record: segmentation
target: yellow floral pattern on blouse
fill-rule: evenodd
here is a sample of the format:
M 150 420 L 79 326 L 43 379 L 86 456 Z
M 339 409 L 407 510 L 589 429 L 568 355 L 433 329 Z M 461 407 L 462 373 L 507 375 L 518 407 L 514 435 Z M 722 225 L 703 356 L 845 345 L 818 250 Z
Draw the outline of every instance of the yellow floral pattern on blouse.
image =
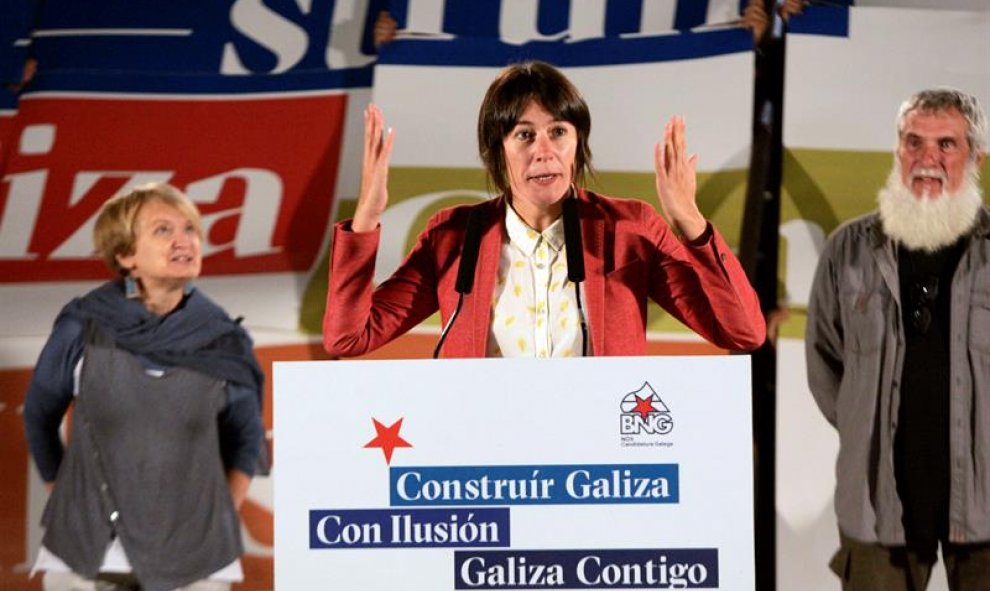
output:
M 503 242 L 493 303 L 491 328 L 489 332 L 488 357 L 568 357 L 581 355 L 581 333 L 573 284 L 567 278 L 566 256 L 562 220 L 558 219 L 541 233 L 527 226 L 511 207 L 507 207 L 505 225 L 506 238 Z

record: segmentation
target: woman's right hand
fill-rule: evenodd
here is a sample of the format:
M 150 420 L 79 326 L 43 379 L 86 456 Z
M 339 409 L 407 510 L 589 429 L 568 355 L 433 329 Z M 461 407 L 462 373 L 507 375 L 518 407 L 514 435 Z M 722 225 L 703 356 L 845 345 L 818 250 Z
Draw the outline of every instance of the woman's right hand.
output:
M 394 139 L 394 131 L 390 127 L 383 135 L 384 118 L 380 109 L 375 104 L 369 104 L 364 113 L 364 143 L 361 188 L 352 224 L 352 230 L 356 232 L 367 232 L 377 228 L 388 201 L 387 183 L 389 162 Z

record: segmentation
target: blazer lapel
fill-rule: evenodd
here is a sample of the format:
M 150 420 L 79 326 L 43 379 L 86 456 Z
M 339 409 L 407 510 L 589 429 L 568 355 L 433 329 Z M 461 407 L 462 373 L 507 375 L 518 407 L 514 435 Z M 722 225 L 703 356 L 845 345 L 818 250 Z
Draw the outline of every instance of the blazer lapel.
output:
M 597 356 L 605 355 L 605 336 L 606 332 L 605 307 L 604 253 L 605 245 L 605 223 L 597 210 L 587 198 L 587 192 L 580 190 L 579 210 L 581 222 L 586 279 L 583 283 L 584 308 L 588 321 L 591 338 L 591 354 Z
M 484 221 L 484 232 L 481 240 L 476 273 L 476 281 L 471 294 L 469 308 L 472 334 L 470 338 L 470 356 L 481 358 L 486 356 L 493 295 L 498 269 L 502 244 L 502 230 L 505 213 L 504 206 L 505 200 L 500 198 L 493 207 L 487 208 L 487 217 Z

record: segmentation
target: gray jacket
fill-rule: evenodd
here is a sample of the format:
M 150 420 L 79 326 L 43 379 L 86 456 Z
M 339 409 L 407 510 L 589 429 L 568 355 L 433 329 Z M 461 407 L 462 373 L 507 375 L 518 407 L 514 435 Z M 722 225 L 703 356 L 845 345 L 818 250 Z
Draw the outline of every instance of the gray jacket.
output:
M 112 537 L 118 535 L 134 573 L 144 591 L 168 591 L 205 578 L 236 560 L 243 551 L 239 519 L 228 490 L 220 450 L 217 416 L 228 402 L 223 381 L 185 367 L 169 367 L 162 376 L 149 374 L 137 357 L 117 347 L 111 336 L 93 326 L 85 352 L 71 438 L 42 518 L 45 529 L 43 545 L 79 574 L 90 579 L 97 575 Z
M 839 431 L 840 445 L 836 469 L 835 507 L 841 532 L 864 542 L 898 545 L 905 543 L 901 503 L 897 493 L 894 469 L 894 438 L 896 433 L 905 342 L 902 319 L 895 243 L 883 234 L 877 213 L 871 213 L 840 226 L 828 240 L 819 262 L 811 292 L 806 333 L 808 384 L 823 415 Z M 990 542 L 990 211 L 984 205 L 951 284 L 950 367 L 950 479 L 949 538 L 954 543 Z

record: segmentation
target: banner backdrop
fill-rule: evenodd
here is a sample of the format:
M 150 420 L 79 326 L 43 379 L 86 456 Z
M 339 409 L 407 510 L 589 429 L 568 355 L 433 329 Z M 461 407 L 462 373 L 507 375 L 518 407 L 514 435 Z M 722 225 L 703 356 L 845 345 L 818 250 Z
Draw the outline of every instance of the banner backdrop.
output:
M 372 97 L 380 101 L 397 134 L 392 194 L 378 270 L 387 273 L 436 207 L 489 196 L 472 138 L 481 93 L 499 68 L 511 59 L 540 58 L 560 64 L 587 96 L 593 113 L 592 145 L 599 174 L 592 188 L 613 195 L 655 201 L 649 154 L 666 118 L 677 112 L 687 117 L 689 149 L 700 154 L 699 205 L 733 244 L 737 243 L 746 173 L 752 82 L 749 34 L 733 26 L 744 1 L 731 0 L 297 0 L 229 0 L 221 3 L 122 1 L 13 0 L 4 3 L 0 27 L 0 417 L 0 530 L 0 588 L 38 588 L 25 577 L 39 541 L 38 520 L 45 496 L 27 456 L 19 411 L 32 366 L 61 305 L 108 276 L 86 249 L 90 224 L 100 202 L 127 185 L 166 178 L 191 194 L 208 218 L 207 254 L 200 286 L 235 316 L 244 316 L 262 361 L 322 358 L 316 341 L 325 298 L 327 225 L 350 214 L 360 181 L 361 110 Z M 872 0 L 847 9 L 841 1 L 810 7 L 789 26 L 780 291 L 790 309 L 778 347 L 780 581 L 783 588 L 834 590 L 837 584 L 824 565 L 836 542 L 831 503 L 835 439 L 806 392 L 801 338 L 810 279 L 824 236 L 840 222 L 871 209 L 890 165 L 897 103 L 918 88 L 943 84 L 965 88 L 990 105 L 990 72 L 981 56 L 990 55 L 990 9 L 983 0 L 932 3 L 913 0 Z M 268 589 L 272 575 L 271 490 L 267 479 L 256 479 L 244 514 L 248 548 L 245 589 Z M 675 322 L 650 308 L 651 352 L 713 352 Z M 439 327 L 431 321 L 378 356 L 428 357 Z M 372 41 L 373 21 L 381 8 L 388 7 L 404 32 L 378 55 Z M 38 71 L 19 95 L 23 71 L 34 60 Z

